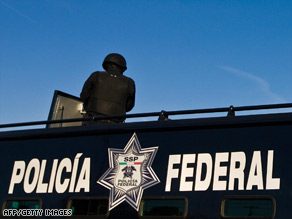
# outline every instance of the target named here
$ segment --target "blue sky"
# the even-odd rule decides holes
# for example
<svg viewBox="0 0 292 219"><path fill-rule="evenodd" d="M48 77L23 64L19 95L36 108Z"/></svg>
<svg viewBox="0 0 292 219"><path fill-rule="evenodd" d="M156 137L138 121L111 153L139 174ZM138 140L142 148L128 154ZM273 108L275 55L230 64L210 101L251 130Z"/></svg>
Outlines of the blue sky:
<svg viewBox="0 0 292 219"><path fill-rule="evenodd" d="M244 1L152 0L110 0L106 1L88 0L0 0L1 49L0 54L0 124L45 120L47 119L54 91L59 90L79 97L84 82L93 71L102 70L101 63L107 54L114 52L124 55L128 64L128 69L124 74L136 80L136 105L130 113L154 112L162 110L182 110L234 106L256 105L292 102L292 1L274 1L248 0Z"/></svg>

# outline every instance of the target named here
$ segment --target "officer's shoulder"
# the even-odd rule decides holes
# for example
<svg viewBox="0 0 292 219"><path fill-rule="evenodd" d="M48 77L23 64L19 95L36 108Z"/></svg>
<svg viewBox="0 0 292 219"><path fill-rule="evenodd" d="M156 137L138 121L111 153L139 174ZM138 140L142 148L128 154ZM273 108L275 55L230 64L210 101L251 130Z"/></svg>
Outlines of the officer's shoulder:
<svg viewBox="0 0 292 219"><path fill-rule="evenodd" d="M106 74L106 72L104 71L96 71L91 74L93 75Z"/></svg>
<svg viewBox="0 0 292 219"><path fill-rule="evenodd" d="M103 75L107 73L103 71L96 71L92 73L91 76L91 77L95 78L101 76L99 75Z"/></svg>
<svg viewBox="0 0 292 219"><path fill-rule="evenodd" d="M131 78L127 76L123 75L127 80L133 83L134 83L134 80Z"/></svg>

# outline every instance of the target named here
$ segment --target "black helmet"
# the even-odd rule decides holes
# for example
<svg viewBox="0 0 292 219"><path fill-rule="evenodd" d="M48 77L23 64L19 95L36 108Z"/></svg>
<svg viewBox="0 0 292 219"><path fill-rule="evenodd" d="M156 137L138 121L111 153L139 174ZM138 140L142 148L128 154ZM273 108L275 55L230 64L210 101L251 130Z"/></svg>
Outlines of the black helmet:
<svg viewBox="0 0 292 219"><path fill-rule="evenodd" d="M113 63L121 67L121 69L122 67L124 72L127 69L126 62L125 58L121 55L116 53L112 53L108 55L107 55L104 60L102 65L105 70L106 70L106 64L109 63Z"/></svg>

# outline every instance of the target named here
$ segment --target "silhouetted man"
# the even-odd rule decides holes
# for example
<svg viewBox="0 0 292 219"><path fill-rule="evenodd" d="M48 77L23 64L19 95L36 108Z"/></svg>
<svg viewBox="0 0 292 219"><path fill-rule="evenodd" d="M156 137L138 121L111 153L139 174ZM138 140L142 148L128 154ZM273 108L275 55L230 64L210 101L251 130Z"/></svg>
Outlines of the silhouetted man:
<svg viewBox="0 0 292 219"><path fill-rule="evenodd" d="M124 115L134 107L135 99L135 85L134 81L130 78L123 75L123 73L127 68L126 62L125 58L121 55L116 53L111 53L105 57L102 65L106 72L101 71L97 71L92 73L85 83L82 90L80 96L84 104L84 108L86 112L86 117L101 116L105 116ZM101 120L104 122L109 122L120 123L124 121L124 119L116 119L114 120Z"/></svg>

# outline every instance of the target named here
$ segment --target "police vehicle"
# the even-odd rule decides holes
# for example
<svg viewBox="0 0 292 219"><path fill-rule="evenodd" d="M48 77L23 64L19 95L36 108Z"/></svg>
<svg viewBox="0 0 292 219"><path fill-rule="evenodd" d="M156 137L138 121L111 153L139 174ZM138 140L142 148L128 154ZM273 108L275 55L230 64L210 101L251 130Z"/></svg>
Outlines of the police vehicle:
<svg viewBox="0 0 292 219"><path fill-rule="evenodd" d="M2 206L1 216L5 218L48 218L52 217L91 218L187 218L191 219L206 218L291 218L292 200L292 112L280 113L266 113L268 109L292 108L292 104L285 104L179 111L165 111L141 114L129 114L125 118L146 117L156 118L152 121L135 121L118 124L99 124L82 126L82 122L91 120L96 121L103 118L82 118L82 104L80 99L56 90L48 121L0 125L0 128L16 127L45 124L47 128L0 132L1 178L0 185L0 199ZM207 117L172 119L176 115L205 114L214 113ZM248 112L253 109L254 114L238 115L242 112ZM257 110L265 110L265 114L254 112L262 112Z"/></svg>

